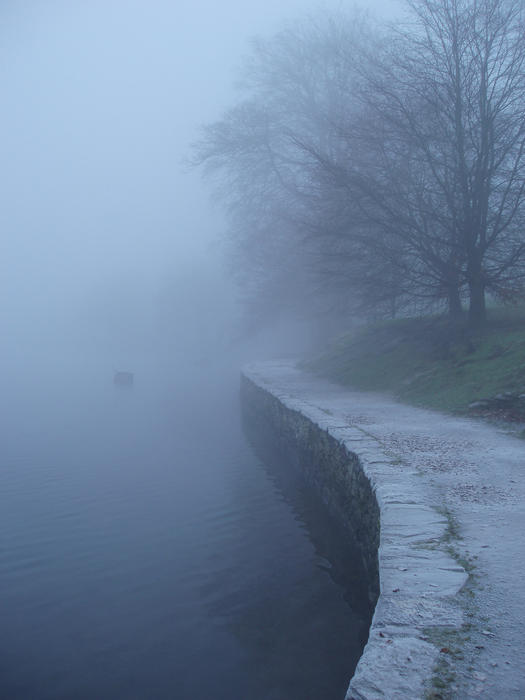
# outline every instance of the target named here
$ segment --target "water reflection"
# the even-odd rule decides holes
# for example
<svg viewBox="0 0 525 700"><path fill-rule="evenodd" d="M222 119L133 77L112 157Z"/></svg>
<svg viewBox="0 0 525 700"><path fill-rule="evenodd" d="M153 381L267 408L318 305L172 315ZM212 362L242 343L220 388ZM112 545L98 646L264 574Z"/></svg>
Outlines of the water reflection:
<svg viewBox="0 0 525 700"><path fill-rule="evenodd" d="M266 524L273 552L265 551L264 543L259 543L258 556L264 563L259 567L260 575L252 590L252 604L243 606L231 627L245 650L254 685L250 697L278 699L342 698L367 639L373 609L370 605L369 587L357 544L349 535L327 512L316 493L306 485L302 477L266 437L262 440L256 426L244 420L244 428L251 445L275 491L295 526L283 527L283 513L277 519L270 514ZM278 548L279 560L272 558Z"/></svg>

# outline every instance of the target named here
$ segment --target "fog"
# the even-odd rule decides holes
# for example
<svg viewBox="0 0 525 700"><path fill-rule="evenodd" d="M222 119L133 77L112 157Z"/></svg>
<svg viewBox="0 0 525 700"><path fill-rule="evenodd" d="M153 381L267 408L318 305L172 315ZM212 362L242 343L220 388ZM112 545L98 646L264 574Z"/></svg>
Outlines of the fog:
<svg viewBox="0 0 525 700"><path fill-rule="evenodd" d="M218 117L233 101L235 77L251 35L273 33L287 21L305 13L304 2L157 2L10 2L2 3L0 65L4 108L0 117L2 135L1 201L0 316L6 367L18 359L25 365L27 354L48 352L103 353L108 366L133 366L139 353L166 346L188 350L189 337L203 347L219 334L223 341L235 322L235 291L224 270L221 211L213 206L199 173L184 168L184 161L201 125ZM377 9L391 11L394 3L384 1Z"/></svg>
<svg viewBox="0 0 525 700"><path fill-rule="evenodd" d="M0 8L0 79L2 87L0 174L0 462L0 527L4 557L0 562L0 604L4 642L0 651L0 696L13 698L122 697L154 697L271 697L243 680L237 696L217 693L218 678L242 667L239 655L226 656L231 639L209 631L210 617L237 613L223 561L235 572L257 551L282 540L285 553L266 552L266 561L282 560L281 573L295 592L294 553L308 542L308 526L290 511L238 434L237 374L242 361L299 350L309 339L309 328L277 319L271 332L246 337L239 329L241 303L225 257L223 212L213 202L200 173L185 165L201 125L219 118L235 98L235 78L252 35L270 35L306 10L303 0L224 1L123 0L5 1ZM184 618L179 608L203 605L193 599L207 585L206 609L165 632L164 621ZM115 389L112 376L116 370L134 371L135 385L131 391ZM221 551L220 518L232 518L231 537L237 549ZM191 664L199 654L211 656L221 651L207 678ZM264 641L247 655L258 668L267 663ZM251 520L276 531L262 542L247 526ZM386 0L373 4L378 13L393 14L396 4ZM249 572L245 579L266 586L264 575ZM316 564L300 577L321 576ZM260 604L252 589L249 604ZM251 506L239 507L246 494Z"/></svg>

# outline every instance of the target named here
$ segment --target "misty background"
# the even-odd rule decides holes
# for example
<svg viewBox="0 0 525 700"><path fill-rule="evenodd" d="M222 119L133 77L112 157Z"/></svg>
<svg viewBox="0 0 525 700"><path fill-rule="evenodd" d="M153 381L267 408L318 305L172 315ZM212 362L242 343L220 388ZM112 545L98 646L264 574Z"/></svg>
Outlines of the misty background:
<svg viewBox="0 0 525 700"><path fill-rule="evenodd" d="M218 119L235 97L235 79L253 34L270 35L308 9L300 0L193 2L110 0L32 2L15 0L0 5L0 78L4 103L0 116L0 558L0 696L12 698L210 697L291 698L329 686L344 689L368 629L366 615L348 605L340 580L364 585L358 569L332 578L329 552L338 550L324 521L318 537L312 524L322 516L281 468L267 471L241 433L237 390L239 365L246 360L298 348L309 334L280 321L272 333L246 340L240 329L240 301L225 256L223 213L212 202L201 174L185 165L202 125ZM115 369L136 373L132 391L117 391L112 383ZM388 12L396 4L384 2L375 6Z"/></svg>
<svg viewBox="0 0 525 700"><path fill-rule="evenodd" d="M216 119L232 100L235 76L253 34L270 34L307 9L302 1L270 2L45 2L3 2L1 10L0 67L4 108L1 115L1 185L0 316L4 368L16 358L24 367L27 355L39 358L68 350L79 363L96 347L115 368L133 367L145 352L165 348L174 354L202 353L210 342L227 344L236 318L235 290L224 269L221 211L212 205L199 173L183 167L191 142L199 135L199 125ZM393 10L394 2L374 4L383 13Z"/></svg>

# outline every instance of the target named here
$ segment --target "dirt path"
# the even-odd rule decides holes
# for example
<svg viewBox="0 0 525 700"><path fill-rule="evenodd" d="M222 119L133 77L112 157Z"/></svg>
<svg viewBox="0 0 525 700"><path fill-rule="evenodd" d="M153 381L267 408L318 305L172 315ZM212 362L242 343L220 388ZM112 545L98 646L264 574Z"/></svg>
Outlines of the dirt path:
<svg viewBox="0 0 525 700"><path fill-rule="evenodd" d="M478 421L453 417L399 403L382 395L349 391L294 369L291 363L274 363L272 371L266 374L279 390L362 431L375 440L400 470L416 470L425 487L430 506L443 508L449 513L454 546L472 575L460 595L467 625L443 654L447 656L445 684L434 688L435 697L496 699L503 698L525 700L525 441L506 435L503 431Z"/></svg>

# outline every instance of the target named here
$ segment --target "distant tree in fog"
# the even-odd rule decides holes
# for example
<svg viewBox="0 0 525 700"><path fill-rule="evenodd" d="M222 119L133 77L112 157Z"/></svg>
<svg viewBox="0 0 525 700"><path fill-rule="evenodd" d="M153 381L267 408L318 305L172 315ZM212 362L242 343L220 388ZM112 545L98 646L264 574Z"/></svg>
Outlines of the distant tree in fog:
<svg viewBox="0 0 525 700"><path fill-rule="evenodd" d="M254 41L239 85L241 99L221 120L205 128L203 136L195 148L194 160L215 176L216 192L227 208L234 263L252 308L272 310L286 304L310 306L321 299L332 304L348 294L349 274L338 275L331 261L335 253L328 241L327 228L335 224L335 210L327 206L325 183L319 176L319 162L315 154L321 153L332 160L343 157L338 121L351 111L355 57L361 46L363 22L360 17L341 16L311 19L283 31L271 39Z"/></svg>
<svg viewBox="0 0 525 700"><path fill-rule="evenodd" d="M350 301L360 310L395 314L401 307L445 303L452 317L460 316L463 298L469 298L469 319L476 324L484 322L486 291L507 300L523 294L525 278L524 200L525 192L525 46L523 0L407 0L411 24L375 32L358 16L325 17L296 25L267 40L254 42L240 86L240 102L219 121L207 127L195 150L195 161L216 175L217 193L227 207L236 266L242 273L248 298L266 310L288 303L309 304L314 297Z"/></svg>

